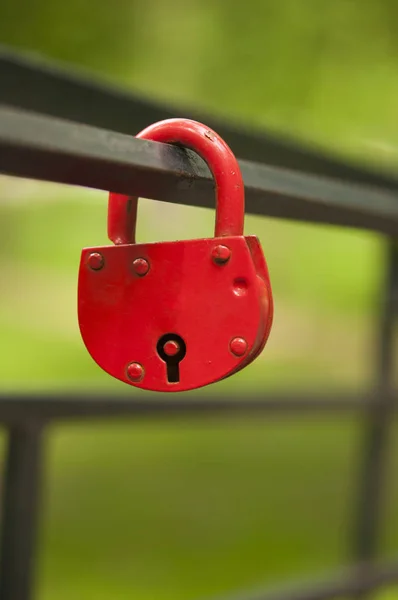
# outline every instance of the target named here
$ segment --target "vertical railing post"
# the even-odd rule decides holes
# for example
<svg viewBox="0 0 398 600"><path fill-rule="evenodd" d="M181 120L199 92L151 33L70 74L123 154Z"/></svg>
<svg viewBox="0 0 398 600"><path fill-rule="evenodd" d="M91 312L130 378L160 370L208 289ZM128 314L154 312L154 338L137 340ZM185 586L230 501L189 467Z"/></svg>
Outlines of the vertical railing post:
<svg viewBox="0 0 398 600"><path fill-rule="evenodd" d="M376 386L377 398L370 408L366 417L363 445L363 453L358 496L356 503L356 524L354 550L355 559L364 563L372 561L376 558L379 548L384 489L388 456L390 424L393 411L394 393L393 370L394 348L394 324L397 314L398 286L398 247L395 240L390 240L387 247L386 274L382 298L378 335L378 339L376 343L377 361Z"/></svg>
<svg viewBox="0 0 398 600"><path fill-rule="evenodd" d="M0 600L31 600L33 596L33 586L40 487L41 483L43 431L41 427L34 423L10 426L2 491L2 520L0 546Z"/></svg>

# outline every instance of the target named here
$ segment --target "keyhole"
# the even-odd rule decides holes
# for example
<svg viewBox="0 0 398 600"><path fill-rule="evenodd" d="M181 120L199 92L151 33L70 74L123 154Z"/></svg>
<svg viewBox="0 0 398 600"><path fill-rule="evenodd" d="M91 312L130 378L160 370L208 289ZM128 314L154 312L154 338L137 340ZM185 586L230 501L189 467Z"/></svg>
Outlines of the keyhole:
<svg viewBox="0 0 398 600"><path fill-rule="evenodd" d="M179 336L172 333L162 335L157 344L157 351L161 359L166 363L167 377L168 383L178 383L180 379L179 374L179 363L182 361L186 354L186 345L183 339Z"/></svg>

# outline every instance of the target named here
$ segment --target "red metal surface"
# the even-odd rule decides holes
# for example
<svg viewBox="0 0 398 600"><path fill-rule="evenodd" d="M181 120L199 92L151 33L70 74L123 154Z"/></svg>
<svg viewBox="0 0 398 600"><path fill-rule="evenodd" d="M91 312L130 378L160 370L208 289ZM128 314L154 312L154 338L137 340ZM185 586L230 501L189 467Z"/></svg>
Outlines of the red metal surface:
<svg viewBox="0 0 398 600"><path fill-rule="evenodd" d="M244 215L244 185L240 169L235 157L227 144L213 131L204 125L191 120L183 119L170 119L153 124L139 133L136 137L166 143L176 143L195 150L206 162L215 179L217 203L216 210L215 236L243 235ZM109 196L108 213L108 238L116 244L124 244L135 243L135 235L138 199L111 192ZM222 198L222 202L217 201Z"/></svg>
<svg viewBox="0 0 398 600"><path fill-rule="evenodd" d="M130 380L134 382L138 382L142 380L144 376L145 373L143 367L138 363L135 362L131 363L127 366L126 373Z"/></svg>
<svg viewBox="0 0 398 600"><path fill-rule="evenodd" d="M94 360L109 374L131 385L154 391L180 391L198 388L232 375L254 360L262 350L269 335L273 313L273 301L267 266L259 241L255 236L243 237L244 192L238 164L232 153L217 135L204 126L191 121L171 120L154 125L143 132L145 136L154 135L159 140L188 144L204 156L216 178L217 200L216 230L220 235L214 238L145 244L131 243L135 236L136 200L110 193L109 207L108 234L117 245L83 249L80 263L78 308L80 329L87 348ZM95 264L101 263L101 268L94 269L90 263L94 254L97 258Z"/></svg>
<svg viewBox="0 0 398 600"><path fill-rule="evenodd" d="M177 355L180 351L180 345L177 341L171 340L168 341L164 343L163 349L165 354L170 357Z"/></svg>
<svg viewBox="0 0 398 600"><path fill-rule="evenodd" d="M96 252L90 254L88 258L88 264L91 269L96 270L100 270L104 265L104 260L101 254L100 254Z"/></svg>
<svg viewBox="0 0 398 600"><path fill-rule="evenodd" d="M133 266L134 271L137 275L144 276L148 273L149 269L149 265L148 261L143 258L139 258L135 259L132 266Z"/></svg>
<svg viewBox="0 0 398 600"><path fill-rule="evenodd" d="M213 261L219 264L223 264L225 263L230 259L231 253L230 249L226 246L221 244L216 246L215 246L212 252L212 257Z"/></svg>
<svg viewBox="0 0 398 600"><path fill-rule="evenodd" d="M245 339L240 337L235 337L237 338L232 339L230 343L230 348L232 353L237 356L244 356L247 350L247 343Z"/></svg>

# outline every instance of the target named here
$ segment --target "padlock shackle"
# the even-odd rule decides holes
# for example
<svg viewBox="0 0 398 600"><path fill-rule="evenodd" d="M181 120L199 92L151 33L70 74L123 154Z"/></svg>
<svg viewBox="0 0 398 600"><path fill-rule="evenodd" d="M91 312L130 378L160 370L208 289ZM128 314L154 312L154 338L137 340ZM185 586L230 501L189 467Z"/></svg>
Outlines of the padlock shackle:
<svg viewBox="0 0 398 600"><path fill-rule="evenodd" d="M243 180L238 162L231 150L224 140L213 131L201 123L192 120L175 118L157 122L142 131L135 137L165 143L175 143L191 149L201 156L208 166L214 177L216 193L216 214L215 233L216 237L243 235L244 221L244 187ZM135 243L135 238L138 198L110 192L108 206L108 237L115 244L128 244Z"/></svg>

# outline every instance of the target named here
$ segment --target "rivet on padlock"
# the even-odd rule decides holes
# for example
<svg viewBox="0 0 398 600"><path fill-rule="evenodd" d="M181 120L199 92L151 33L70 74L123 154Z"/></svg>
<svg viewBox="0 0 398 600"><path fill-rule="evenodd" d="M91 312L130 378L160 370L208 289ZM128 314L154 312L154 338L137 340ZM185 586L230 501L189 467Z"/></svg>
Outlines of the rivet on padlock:
<svg viewBox="0 0 398 600"><path fill-rule="evenodd" d="M215 238L143 244L135 243L135 234L138 199L110 192L108 211L108 236L115 245L83 249L80 263L78 301L79 325L86 347L97 364L112 376L137 387L155 391L181 391L201 387L234 374L254 360L262 351L269 335L273 314L273 301L267 265L257 236L243 236L244 210L244 188L239 165L229 147L215 132L194 120L172 119L153 124L136 137L167 143L177 143L196 151L207 163L215 179L216 193L216 211Z"/></svg>

